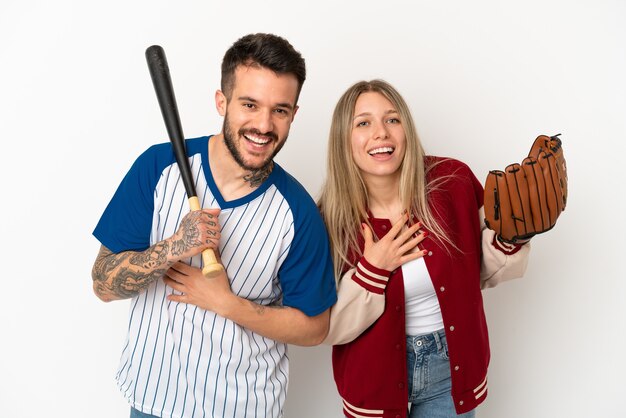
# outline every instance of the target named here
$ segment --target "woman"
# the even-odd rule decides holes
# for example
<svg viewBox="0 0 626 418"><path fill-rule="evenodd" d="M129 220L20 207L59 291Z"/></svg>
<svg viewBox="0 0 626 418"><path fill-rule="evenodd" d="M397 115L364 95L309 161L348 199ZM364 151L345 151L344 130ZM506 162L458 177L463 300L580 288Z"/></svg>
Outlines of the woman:
<svg viewBox="0 0 626 418"><path fill-rule="evenodd" d="M398 92L383 80L353 84L340 99L333 114L329 140L328 175L319 204L330 235L340 298L331 311L331 329L325 343L333 344L333 366L335 379L346 417L433 417L474 416L474 410L487 396L488 336L480 288L495 286L500 281L521 276L525 270L529 249L529 244L505 244L482 225L482 186L466 165L454 159L426 156L419 141L408 106Z"/></svg>

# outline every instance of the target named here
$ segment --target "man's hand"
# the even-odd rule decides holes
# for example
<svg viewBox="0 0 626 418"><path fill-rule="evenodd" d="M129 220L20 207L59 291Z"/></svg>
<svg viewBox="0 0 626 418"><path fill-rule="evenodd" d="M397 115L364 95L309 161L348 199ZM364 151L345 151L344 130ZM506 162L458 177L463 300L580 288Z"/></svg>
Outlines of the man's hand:
<svg viewBox="0 0 626 418"><path fill-rule="evenodd" d="M183 294L169 294L168 299L175 302L192 304L215 313L265 337L286 343L307 346L320 344L328 333L330 308L316 316L308 316L298 309L282 305L270 306L262 305L238 296L233 293L230 287L230 283L225 271L220 272L217 276L210 278L203 277L201 269L178 262L167 271L163 279L166 285Z"/></svg>
<svg viewBox="0 0 626 418"><path fill-rule="evenodd" d="M172 294L168 296L168 300L175 302L190 304L195 305L203 309L214 312L221 316L226 317L229 307L236 303L236 296L231 292L230 283L225 271L220 272L216 276L209 278L204 277L201 270L181 262L177 262L167 271L163 279L166 285L182 294Z"/></svg>
<svg viewBox="0 0 626 418"><path fill-rule="evenodd" d="M203 209L196 211L192 211L186 214L183 218L176 233L168 239L171 245L170 253L174 261L178 261L185 258L191 257L200 253L207 248L217 249L220 237L220 226L218 220L220 209Z"/></svg>

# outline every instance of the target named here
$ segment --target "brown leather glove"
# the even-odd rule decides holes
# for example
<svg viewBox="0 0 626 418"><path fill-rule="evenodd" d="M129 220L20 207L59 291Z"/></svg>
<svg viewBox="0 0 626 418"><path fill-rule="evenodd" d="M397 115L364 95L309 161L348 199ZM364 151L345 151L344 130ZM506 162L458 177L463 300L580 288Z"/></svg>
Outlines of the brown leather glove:
<svg viewBox="0 0 626 418"><path fill-rule="evenodd" d="M516 163L507 166L504 171L496 170L490 171L485 182L484 206L486 226L495 231L499 239L512 243L530 239L534 235L548 231L554 226L558 217L565 208L567 199L567 171L561 141L558 134L550 137L545 135L538 136L532 146L528 156L520 164Z"/></svg>

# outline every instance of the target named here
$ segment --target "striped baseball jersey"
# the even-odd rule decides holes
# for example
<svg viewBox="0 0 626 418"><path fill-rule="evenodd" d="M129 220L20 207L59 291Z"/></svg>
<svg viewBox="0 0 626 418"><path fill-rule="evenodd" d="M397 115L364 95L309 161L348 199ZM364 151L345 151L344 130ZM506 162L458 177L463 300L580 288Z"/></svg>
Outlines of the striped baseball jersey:
<svg viewBox="0 0 626 418"><path fill-rule="evenodd" d="M116 378L119 388L133 407L147 413L163 417L281 417L287 390L289 368L286 344L264 337L206 310L190 305L168 301L165 297L174 291L159 280L131 300L127 335ZM232 201L225 201L216 186L208 162L208 137L186 140L187 153L201 206L205 208L220 208L221 236L219 250L234 293L262 305L283 305L296 308L310 316L319 315L335 303L336 295L327 235L315 203L301 185L277 164L266 181L249 195ZM94 236L106 247L115 253L128 250L141 251L175 233L182 218L188 211L188 201L171 145L167 143L151 147L137 159L121 183L94 230ZM202 261L199 255L185 261L198 268Z"/></svg>

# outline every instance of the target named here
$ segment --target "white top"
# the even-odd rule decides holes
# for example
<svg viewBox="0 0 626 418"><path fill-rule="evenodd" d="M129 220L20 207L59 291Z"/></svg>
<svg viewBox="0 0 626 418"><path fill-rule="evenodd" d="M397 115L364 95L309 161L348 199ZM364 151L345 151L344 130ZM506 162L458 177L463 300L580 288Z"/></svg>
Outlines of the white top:
<svg viewBox="0 0 626 418"><path fill-rule="evenodd" d="M406 334L412 336L425 334L433 332L443 328L444 326L438 299L423 257L409 262L401 266L404 280L406 313Z"/></svg>

